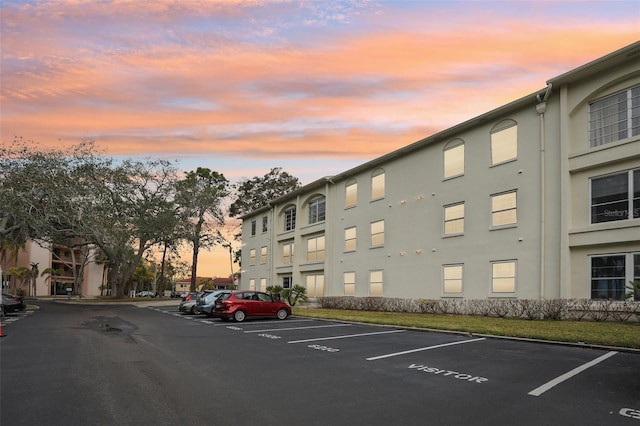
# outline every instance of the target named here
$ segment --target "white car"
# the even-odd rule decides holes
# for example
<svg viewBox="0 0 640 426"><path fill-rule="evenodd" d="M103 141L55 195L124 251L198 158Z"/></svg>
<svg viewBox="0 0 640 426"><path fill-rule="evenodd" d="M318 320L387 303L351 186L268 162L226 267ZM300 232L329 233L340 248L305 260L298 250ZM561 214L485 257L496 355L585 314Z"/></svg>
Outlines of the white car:
<svg viewBox="0 0 640 426"><path fill-rule="evenodd" d="M151 291L145 290L143 291L138 292L137 296L140 297L151 297L151 298L155 297L155 293Z"/></svg>

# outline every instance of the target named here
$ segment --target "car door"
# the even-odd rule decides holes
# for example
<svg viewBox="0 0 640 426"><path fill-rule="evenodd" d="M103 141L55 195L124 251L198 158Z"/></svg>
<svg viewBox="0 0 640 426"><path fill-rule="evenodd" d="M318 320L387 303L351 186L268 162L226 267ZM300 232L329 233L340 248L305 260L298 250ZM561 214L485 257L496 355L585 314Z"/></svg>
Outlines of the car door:
<svg viewBox="0 0 640 426"><path fill-rule="evenodd" d="M247 316L260 316L260 308L258 296L255 292L243 292L241 297L243 307L245 312Z"/></svg>
<svg viewBox="0 0 640 426"><path fill-rule="evenodd" d="M276 316L276 304L273 300L271 296L265 293L256 293L259 300L259 306L260 316Z"/></svg>

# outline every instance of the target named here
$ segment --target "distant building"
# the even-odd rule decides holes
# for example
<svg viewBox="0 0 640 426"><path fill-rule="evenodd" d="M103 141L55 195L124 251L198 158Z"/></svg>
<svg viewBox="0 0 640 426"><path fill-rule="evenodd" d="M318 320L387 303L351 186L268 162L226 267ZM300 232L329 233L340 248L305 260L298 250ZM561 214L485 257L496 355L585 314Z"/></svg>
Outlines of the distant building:
<svg viewBox="0 0 640 426"><path fill-rule="evenodd" d="M14 291L21 288L28 296L66 295L66 288L72 288L74 296L76 292L74 285L74 265L71 250L65 247L56 246L52 249L44 247L33 241L28 241L24 250L19 251L17 265L29 268L32 264L37 264L38 273L34 295L28 285L21 287L15 277L8 281L2 291ZM101 296L101 286L106 278L104 271L106 266L90 261L84 266L82 285L80 292L82 296ZM79 249L75 249L75 255L76 261L75 268L78 274L80 270L79 262L82 257ZM5 281L9 275L9 265L14 266L11 261L2 268ZM42 274L48 268L55 270L55 274Z"/></svg>
<svg viewBox="0 0 640 426"><path fill-rule="evenodd" d="M289 288L296 284L306 287L309 296L372 296L410 298L519 299L594 298L618 299L624 296L626 283L640 278L640 43L636 43L547 81L546 87L520 99L339 174L317 180L242 217L242 288L265 290L270 284Z"/></svg>

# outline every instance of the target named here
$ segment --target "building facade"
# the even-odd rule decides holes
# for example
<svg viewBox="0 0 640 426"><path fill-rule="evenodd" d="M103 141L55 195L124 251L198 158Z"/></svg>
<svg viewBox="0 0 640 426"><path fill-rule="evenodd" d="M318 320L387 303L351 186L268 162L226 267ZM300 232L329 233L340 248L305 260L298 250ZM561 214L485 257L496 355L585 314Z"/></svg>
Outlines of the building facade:
<svg viewBox="0 0 640 426"><path fill-rule="evenodd" d="M636 43L548 81L546 87L513 102L342 173L313 182L243 217L241 289L264 289L271 285L306 287L309 297L331 296L482 299L493 298L543 299L595 298L618 299L626 296L628 282L640 279L640 43Z"/></svg>

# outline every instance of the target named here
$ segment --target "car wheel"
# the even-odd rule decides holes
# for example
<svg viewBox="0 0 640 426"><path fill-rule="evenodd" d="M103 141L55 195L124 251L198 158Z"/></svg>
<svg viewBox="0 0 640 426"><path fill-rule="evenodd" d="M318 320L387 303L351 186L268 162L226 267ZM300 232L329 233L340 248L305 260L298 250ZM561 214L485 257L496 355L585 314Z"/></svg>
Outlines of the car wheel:
<svg viewBox="0 0 640 426"><path fill-rule="evenodd" d="M241 310L239 310L234 313L234 320L237 322L242 322L246 317L245 313Z"/></svg>
<svg viewBox="0 0 640 426"><path fill-rule="evenodd" d="M195 310L195 306L192 306L190 310L190 313L194 315L197 313L196 308Z"/></svg>
<svg viewBox="0 0 640 426"><path fill-rule="evenodd" d="M288 313L286 309L282 308L284 309L280 309L277 313L277 318L281 320L283 320L287 318L288 317Z"/></svg>

